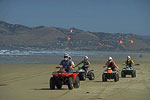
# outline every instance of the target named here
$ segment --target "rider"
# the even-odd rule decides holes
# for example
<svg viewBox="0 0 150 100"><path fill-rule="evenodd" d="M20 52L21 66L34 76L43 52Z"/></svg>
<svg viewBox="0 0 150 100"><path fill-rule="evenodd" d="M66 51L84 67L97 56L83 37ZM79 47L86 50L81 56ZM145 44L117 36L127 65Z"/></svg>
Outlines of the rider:
<svg viewBox="0 0 150 100"><path fill-rule="evenodd" d="M64 60L63 60L59 63L61 64L57 66L59 67L63 67L61 68L63 69L67 72L72 72L72 69L74 65L74 62L68 58L70 57L69 54L65 53L67 54L64 54Z"/></svg>
<svg viewBox="0 0 150 100"><path fill-rule="evenodd" d="M123 64L127 65L125 66L128 67L133 67L131 66L135 63L134 62L129 55L128 57L127 55L127 59Z"/></svg>
<svg viewBox="0 0 150 100"><path fill-rule="evenodd" d="M112 57L109 57L107 63L103 66L106 67L106 65L109 69L109 67L114 71L115 71L120 68L116 65L116 64L114 60L113 61Z"/></svg>
<svg viewBox="0 0 150 100"><path fill-rule="evenodd" d="M70 55L68 59L72 62L73 65L75 65L73 61L71 56Z"/></svg>
<svg viewBox="0 0 150 100"><path fill-rule="evenodd" d="M83 64L82 68L84 69L87 74L88 67L89 68L90 67L90 63L88 59L88 56L85 56L83 60L78 64L75 66L81 65L79 64Z"/></svg>

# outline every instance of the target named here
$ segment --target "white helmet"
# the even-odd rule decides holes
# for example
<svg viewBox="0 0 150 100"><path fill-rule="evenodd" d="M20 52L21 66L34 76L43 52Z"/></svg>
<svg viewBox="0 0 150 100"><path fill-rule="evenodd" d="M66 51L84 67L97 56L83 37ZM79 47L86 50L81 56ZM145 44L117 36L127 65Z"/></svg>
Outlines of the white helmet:
<svg viewBox="0 0 150 100"><path fill-rule="evenodd" d="M112 60L112 57L109 57L108 60Z"/></svg>
<svg viewBox="0 0 150 100"><path fill-rule="evenodd" d="M88 56L86 56L85 55L84 60L88 60Z"/></svg>
<svg viewBox="0 0 150 100"><path fill-rule="evenodd" d="M131 59L131 57L129 56L127 56L127 59Z"/></svg>
<svg viewBox="0 0 150 100"><path fill-rule="evenodd" d="M64 54L64 58L67 57L69 57L69 55L70 54L66 53Z"/></svg>
<svg viewBox="0 0 150 100"><path fill-rule="evenodd" d="M69 60L73 59L71 58L73 57L69 56Z"/></svg>
<svg viewBox="0 0 150 100"><path fill-rule="evenodd" d="M69 54L65 53L64 56L64 60L69 60Z"/></svg>

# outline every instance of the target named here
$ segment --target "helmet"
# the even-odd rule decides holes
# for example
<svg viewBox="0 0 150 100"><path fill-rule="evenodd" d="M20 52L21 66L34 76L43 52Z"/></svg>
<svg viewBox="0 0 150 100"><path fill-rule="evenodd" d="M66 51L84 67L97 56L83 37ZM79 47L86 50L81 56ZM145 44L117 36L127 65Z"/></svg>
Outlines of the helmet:
<svg viewBox="0 0 150 100"><path fill-rule="evenodd" d="M109 57L108 60L112 60L112 57Z"/></svg>
<svg viewBox="0 0 150 100"><path fill-rule="evenodd" d="M129 56L127 56L127 59L131 59L131 57Z"/></svg>
<svg viewBox="0 0 150 100"><path fill-rule="evenodd" d="M65 53L64 56L64 60L68 60L69 58L69 54Z"/></svg>
<svg viewBox="0 0 150 100"><path fill-rule="evenodd" d="M69 60L73 59L71 58L73 57L69 56Z"/></svg>
<svg viewBox="0 0 150 100"><path fill-rule="evenodd" d="M85 55L84 60L88 60L88 56L86 56Z"/></svg>
<svg viewBox="0 0 150 100"><path fill-rule="evenodd" d="M69 57L69 55L70 54L66 53L65 52L64 57Z"/></svg>

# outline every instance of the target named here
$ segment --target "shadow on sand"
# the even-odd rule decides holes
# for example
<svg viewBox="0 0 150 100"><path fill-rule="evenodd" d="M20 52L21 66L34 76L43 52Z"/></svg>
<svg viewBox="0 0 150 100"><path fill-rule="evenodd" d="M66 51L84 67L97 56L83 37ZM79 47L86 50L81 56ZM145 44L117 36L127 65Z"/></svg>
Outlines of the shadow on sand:
<svg viewBox="0 0 150 100"><path fill-rule="evenodd" d="M121 78L135 78L133 77L127 76L129 77L118 77Z"/></svg>
<svg viewBox="0 0 150 100"><path fill-rule="evenodd" d="M54 89L46 88L41 88L39 89L32 89L35 90L69 90L67 88L57 89L58 88Z"/></svg>
<svg viewBox="0 0 150 100"><path fill-rule="evenodd" d="M106 82L115 82L113 80L109 80ZM102 82L105 83L103 81L92 81L95 82Z"/></svg>
<svg viewBox="0 0 150 100"><path fill-rule="evenodd" d="M0 86L7 86L7 84L0 84Z"/></svg>

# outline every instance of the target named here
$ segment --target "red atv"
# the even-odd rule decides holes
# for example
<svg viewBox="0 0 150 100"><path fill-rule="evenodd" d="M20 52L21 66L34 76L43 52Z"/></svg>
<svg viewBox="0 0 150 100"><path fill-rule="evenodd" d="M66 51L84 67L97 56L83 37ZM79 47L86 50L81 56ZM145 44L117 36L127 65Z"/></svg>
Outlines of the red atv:
<svg viewBox="0 0 150 100"><path fill-rule="evenodd" d="M70 90L74 88L79 88L80 84L80 83L78 75L79 73L78 72L74 72L70 73L65 71L66 70L59 70L61 71L54 72L52 73L53 77L50 78L50 83L49 81L50 89L55 89L55 86L59 89L63 88L62 87L62 85L68 85L68 89L70 89ZM56 68L58 68L57 66Z"/></svg>

